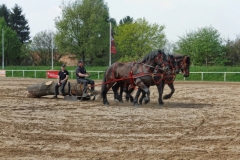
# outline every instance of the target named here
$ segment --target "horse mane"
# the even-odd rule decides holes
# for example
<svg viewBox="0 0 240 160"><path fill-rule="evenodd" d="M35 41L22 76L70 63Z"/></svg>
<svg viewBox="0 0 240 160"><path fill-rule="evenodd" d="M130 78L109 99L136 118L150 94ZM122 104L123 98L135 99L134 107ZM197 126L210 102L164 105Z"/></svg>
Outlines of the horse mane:
<svg viewBox="0 0 240 160"><path fill-rule="evenodd" d="M174 53L174 57L177 58L184 58L182 57L187 56L186 63L189 64L191 63L190 56L186 55L183 55L178 53Z"/></svg>
<svg viewBox="0 0 240 160"><path fill-rule="evenodd" d="M178 53L174 53L173 56L176 58L182 58L184 55Z"/></svg>
<svg viewBox="0 0 240 160"><path fill-rule="evenodd" d="M158 55L162 53L163 54L163 58L166 59L166 55L163 50L156 50L158 51L153 51L147 54L140 62L140 63L144 63L148 61L149 59L153 59L158 56Z"/></svg>

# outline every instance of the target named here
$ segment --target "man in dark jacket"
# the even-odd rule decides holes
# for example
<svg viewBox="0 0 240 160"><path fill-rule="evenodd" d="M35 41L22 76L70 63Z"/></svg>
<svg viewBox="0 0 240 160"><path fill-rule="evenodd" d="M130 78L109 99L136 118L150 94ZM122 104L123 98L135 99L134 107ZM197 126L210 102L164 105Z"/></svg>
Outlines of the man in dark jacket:
<svg viewBox="0 0 240 160"><path fill-rule="evenodd" d="M57 96L58 94L63 95L64 89L65 86L68 80L69 72L65 69L65 65L63 64L61 67L61 69L58 73L58 82L55 86L55 96L52 98L57 98ZM59 86L60 88L60 94L59 91Z"/></svg>
<svg viewBox="0 0 240 160"><path fill-rule="evenodd" d="M89 76L89 73L87 73L85 68L84 66L84 62L81 60L78 61L78 66L76 70L76 74L77 80L78 83L82 83L84 85L83 96L84 97L88 96L87 95L86 90L87 92L87 84L91 84L91 90L94 91L94 81L89 79L87 79L85 78Z"/></svg>

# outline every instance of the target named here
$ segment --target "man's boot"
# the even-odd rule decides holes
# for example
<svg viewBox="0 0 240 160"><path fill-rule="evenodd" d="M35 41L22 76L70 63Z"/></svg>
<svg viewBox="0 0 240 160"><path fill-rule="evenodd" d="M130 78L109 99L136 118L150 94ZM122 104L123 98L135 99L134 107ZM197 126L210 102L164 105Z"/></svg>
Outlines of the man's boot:
<svg viewBox="0 0 240 160"><path fill-rule="evenodd" d="M87 97L88 95L86 92L87 90L85 85L84 88L83 92L82 97Z"/></svg>

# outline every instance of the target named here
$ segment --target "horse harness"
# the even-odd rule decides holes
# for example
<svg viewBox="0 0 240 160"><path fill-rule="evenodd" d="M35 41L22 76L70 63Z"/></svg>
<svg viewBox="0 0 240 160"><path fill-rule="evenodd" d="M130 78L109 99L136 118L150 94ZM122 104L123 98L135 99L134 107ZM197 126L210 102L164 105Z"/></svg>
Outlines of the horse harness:
<svg viewBox="0 0 240 160"><path fill-rule="evenodd" d="M146 64L142 62L138 63L139 62L129 62L131 66L131 71L129 73L127 78L122 78L116 79L114 75L114 71L117 66L119 63L120 62L116 63L115 64L112 70L112 78L108 81L111 81L106 83L115 82L116 82L124 80L128 80L130 81L130 86L135 86L136 84L134 80L134 79L145 76L151 76L155 84L159 84L163 78L162 77L163 73L158 72L159 71L160 69L158 64L156 67ZM162 53L155 58L155 61L157 64L160 59L161 67L165 67L168 62L164 63ZM141 71L140 73L136 74L133 73L133 68L134 68L136 64L140 65ZM143 65L149 67L147 73L144 73ZM155 72L156 70L158 73L157 74L150 71L149 72L150 68L154 68ZM155 81L155 76L159 76L161 77L159 81ZM129 86L129 84L126 84L125 82L124 86Z"/></svg>

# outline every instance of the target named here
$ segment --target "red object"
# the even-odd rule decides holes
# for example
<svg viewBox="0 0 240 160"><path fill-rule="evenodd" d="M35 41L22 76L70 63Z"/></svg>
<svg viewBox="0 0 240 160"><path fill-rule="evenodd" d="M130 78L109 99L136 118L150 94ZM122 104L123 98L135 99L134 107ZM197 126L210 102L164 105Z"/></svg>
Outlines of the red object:
<svg viewBox="0 0 240 160"><path fill-rule="evenodd" d="M116 49L114 41L113 30L111 30L111 52L112 54L116 54Z"/></svg>
<svg viewBox="0 0 240 160"><path fill-rule="evenodd" d="M46 77L49 78L58 78L58 72L60 71L56 70L47 70L46 73Z"/></svg>

